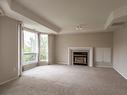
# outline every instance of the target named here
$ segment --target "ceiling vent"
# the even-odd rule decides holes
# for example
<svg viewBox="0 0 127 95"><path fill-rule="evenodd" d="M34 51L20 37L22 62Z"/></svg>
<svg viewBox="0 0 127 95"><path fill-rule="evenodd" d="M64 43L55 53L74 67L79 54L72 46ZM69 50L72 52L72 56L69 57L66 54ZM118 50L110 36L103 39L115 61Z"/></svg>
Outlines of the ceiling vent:
<svg viewBox="0 0 127 95"><path fill-rule="evenodd" d="M3 16L4 14L4 12L2 8L0 6L0 16Z"/></svg>
<svg viewBox="0 0 127 95"><path fill-rule="evenodd" d="M125 24L127 22L116 22L112 24L113 28L115 26L121 26Z"/></svg>

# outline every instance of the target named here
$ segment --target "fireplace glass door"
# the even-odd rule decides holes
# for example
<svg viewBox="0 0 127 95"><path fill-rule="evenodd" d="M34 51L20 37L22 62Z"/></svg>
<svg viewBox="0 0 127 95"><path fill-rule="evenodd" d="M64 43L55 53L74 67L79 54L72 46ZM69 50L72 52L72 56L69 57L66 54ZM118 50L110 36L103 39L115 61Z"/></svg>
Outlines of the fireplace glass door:
<svg viewBox="0 0 127 95"><path fill-rule="evenodd" d="M82 51L79 52L75 51L77 52L73 52L73 64L76 65L88 65L88 52L80 52Z"/></svg>

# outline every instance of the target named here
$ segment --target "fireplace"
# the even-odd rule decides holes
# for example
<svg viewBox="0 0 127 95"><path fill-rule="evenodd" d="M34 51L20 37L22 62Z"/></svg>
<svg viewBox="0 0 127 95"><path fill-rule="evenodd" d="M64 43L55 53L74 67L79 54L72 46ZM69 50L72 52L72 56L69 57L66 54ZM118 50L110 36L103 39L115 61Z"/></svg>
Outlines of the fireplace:
<svg viewBox="0 0 127 95"><path fill-rule="evenodd" d="M72 59L73 65L84 65L88 66L88 51L74 51L72 55L74 56L72 56L73 58Z"/></svg>
<svg viewBox="0 0 127 95"><path fill-rule="evenodd" d="M85 66L93 67L93 47L69 47L68 50L68 65L87 65Z"/></svg>

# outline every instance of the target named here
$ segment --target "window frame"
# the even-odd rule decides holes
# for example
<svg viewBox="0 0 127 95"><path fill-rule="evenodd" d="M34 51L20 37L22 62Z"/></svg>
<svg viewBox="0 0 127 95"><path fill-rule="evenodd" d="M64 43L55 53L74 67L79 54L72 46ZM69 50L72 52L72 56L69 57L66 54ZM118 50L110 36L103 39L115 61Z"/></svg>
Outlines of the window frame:
<svg viewBox="0 0 127 95"><path fill-rule="evenodd" d="M36 64L38 63L38 52L39 54L38 50L39 46L38 48L38 33L33 31L31 31L27 29L23 29L23 48L22 46L23 50L23 63L21 64L25 65L37 63ZM28 32L36 34L37 38L36 41L37 39L37 52L28 52L24 52L24 33L25 31ZM32 53L30 54L36 54L36 60L34 61L30 61L26 63L24 60L24 54L27 53L25 54L30 53L28 54Z"/></svg>
<svg viewBox="0 0 127 95"><path fill-rule="evenodd" d="M48 63L49 61L49 35L45 33L39 33L39 61L40 63L44 62ZM47 49L48 47L47 56L47 60L42 60L40 59L41 51L41 35L47 35L47 41L48 39L47 47L48 45Z"/></svg>
<svg viewBox="0 0 127 95"><path fill-rule="evenodd" d="M39 32L32 29L26 28L27 27L22 27L22 40L23 38L22 42L23 46L22 44L22 61L23 63L22 64L23 66L32 64L36 64L39 65L40 63L44 63L48 64L49 60L49 34L47 33ZM37 34L37 39L38 49L36 55L37 53L36 57L37 55L36 59L37 57L36 61L31 61L27 63L24 63L24 31L31 32ZM48 41L48 49L47 58L48 56L47 60L41 60L40 57L40 47L41 49L40 43L41 39L40 38L41 35L47 35L48 39L47 37Z"/></svg>

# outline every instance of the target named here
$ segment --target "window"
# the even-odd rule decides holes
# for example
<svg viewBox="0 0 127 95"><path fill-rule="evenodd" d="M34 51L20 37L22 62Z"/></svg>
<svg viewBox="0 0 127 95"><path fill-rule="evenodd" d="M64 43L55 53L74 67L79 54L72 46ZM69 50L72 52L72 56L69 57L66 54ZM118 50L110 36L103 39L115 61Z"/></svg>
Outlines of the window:
<svg viewBox="0 0 127 95"><path fill-rule="evenodd" d="M23 65L25 65L33 63L37 64L38 63L42 61L47 63L48 61L48 35L46 34L42 34L38 32L32 32L25 30L23 30L23 39L24 37L23 42L24 42L23 47Z"/></svg>
<svg viewBox="0 0 127 95"><path fill-rule="evenodd" d="M23 33L24 31L24 44L23 57L23 62L24 60L23 64L25 64L23 65L35 62L39 61L38 60L38 37L37 33L35 33L24 30Z"/></svg>
<svg viewBox="0 0 127 95"><path fill-rule="evenodd" d="M40 37L40 61L48 61L48 35L45 34L41 34Z"/></svg>

